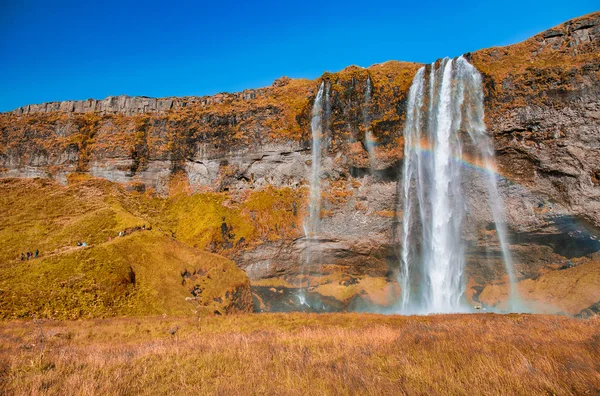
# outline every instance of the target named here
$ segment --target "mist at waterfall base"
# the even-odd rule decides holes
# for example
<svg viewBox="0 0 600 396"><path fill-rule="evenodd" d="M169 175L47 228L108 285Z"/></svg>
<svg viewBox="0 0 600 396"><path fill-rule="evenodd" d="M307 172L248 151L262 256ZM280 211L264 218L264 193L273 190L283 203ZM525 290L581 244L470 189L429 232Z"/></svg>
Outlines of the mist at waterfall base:
<svg viewBox="0 0 600 396"><path fill-rule="evenodd" d="M478 71L463 57L453 59L446 58L419 70L415 76L409 92L404 133L405 144L402 176L398 183L398 195L402 198L398 212L403 213L401 221L401 246L398 277L401 293L392 307L373 306L364 301L355 311L387 313L420 314L474 312L474 307L466 300L465 262L465 216L470 210L464 189L469 183L482 183L486 192L476 204L487 206L493 221L509 285L508 305L502 308L504 312L525 312L516 290L512 260L509 252L503 202L498 191L493 144L485 129L482 80ZM304 226L305 251L300 282L307 280L309 268L313 275L319 268L319 246L321 235L321 163L323 155L327 155L327 141L329 134L330 100L330 83L322 80L317 92L311 113L312 157L308 211ZM369 109L372 93L371 79L367 78L364 96L363 121L365 127L364 146L367 149L372 171L374 167L376 142L372 134ZM327 304L319 298L318 293L309 293L310 281L300 286L296 295L301 308L317 311L329 311ZM480 177L475 178L465 169L463 157L469 157L469 162L478 164Z"/></svg>

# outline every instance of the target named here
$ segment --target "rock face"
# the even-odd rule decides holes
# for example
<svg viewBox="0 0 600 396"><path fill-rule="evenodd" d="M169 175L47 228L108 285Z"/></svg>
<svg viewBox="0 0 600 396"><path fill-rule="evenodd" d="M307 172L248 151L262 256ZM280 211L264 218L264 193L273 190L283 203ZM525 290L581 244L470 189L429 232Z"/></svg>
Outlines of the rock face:
<svg viewBox="0 0 600 396"><path fill-rule="evenodd" d="M495 138L501 167L508 177L567 206L572 214L582 216L595 225L600 225L600 205L597 175L600 164L599 150L600 146L600 86L598 82L600 74L600 59L598 55L600 44L600 17L596 14L570 22L537 36L524 43L504 49L492 49L473 54L473 63L486 74L488 90L487 111L489 131ZM502 65L512 63L520 58L521 62L516 67L503 69Z"/></svg>
<svg viewBox="0 0 600 396"><path fill-rule="evenodd" d="M29 105L21 107L13 111L14 114L19 115L42 113L62 112L67 113L83 113L98 112L104 114L128 114L126 115L160 112L163 112L172 109L175 101L170 98L159 99L146 97L131 97L125 96L108 97L102 100L91 99L79 101L70 101L43 103L38 105ZM177 104L182 103L178 101Z"/></svg>
<svg viewBox="0 0 600 396"><path fill-rule="evenodd" d="M600 302L597 302L588 308L582 311L576 315L577 317L585 319L600 315Z"/></svg>
<svg viewBox="0 0 600 396"><path fill-rule="evenodd" d="M505 179L504 197L508 210L514 248L521 277L526 277L564 264L567 259L586 255L598 250L600 189L595 177L600 164L599 150L600 146L600 59L598 55L600 47L600 14L596 13L566 23L514 46L488 49L472 54L471 61L484 74L486 87L486 113L488 132L494 137L499 168Z"/></svg>
<svg viewBox="0 0 600 396"><path fill-rule="evenodd" d="M56 102L28 105L16 109L10 113L17 115L52 113L56 112L80 114L85 113L114 114L133 115L155 113L162 113L190 105L204 107L222 103L228 100L251 100L263 94L263 89L249 90L239 93L224 93L204 98L188 97L155 98L147 97L131 97L126 95L110 96L102 100L91 99L83 100ZM283 86L288 81L284 78L276 81L273 86Z"/></svg>
<svg viewBox="0 0 600 396"><path fill-rule="evenodd" d="M283 280L285 289L311 280L310 290L341 302L338 308L355 304L358 297L365 304L389 305L396 300L395 272L398 268L400 205L398 186L402 170L403 132L408 91L415 72L423 65L390 61L365 69L353 66L336 73L326 73L316 81L281 78L267 88L201 98L148 98L110 97L103 100L75 101L26 106L0 116L0 177L52 177L65 183L67 174L78 171L166 196L172 192L174 175L184 177L186 192L199 194L220 193L228 206L244 202L249 193L267 188L288 189L306 193L311 167L311 108L321 81L329 85L330 93L322 184L323 197L321 241L317 246L319 261L303 269L310 242L303 237L301 224L277 225L274 238L250 240L228 229L207 246L231 258L262 288ZM484 77L487 126L495 144L499 172L503 177L498 187L507 207L512 252L519 279L529 278L559 267L569 258L589 255L600 248L600 133L600 12L568 22L514 46L481 50L466 56ZM467 298L475 300L488 284L506 281L494 239L489 211L484 208L469 214L469 226L464 235L468 245ZM306 199L290 202L287 210L300 220L306 208ZM372 133L375 149L370 157L366 131ZM484 191L472 188L466 199L475 199ZM367 79L372 86L371 101L366 101ZM368 294L375 289L386 290L387 296ZM473 171L468 177L482 177Z"/></svg>

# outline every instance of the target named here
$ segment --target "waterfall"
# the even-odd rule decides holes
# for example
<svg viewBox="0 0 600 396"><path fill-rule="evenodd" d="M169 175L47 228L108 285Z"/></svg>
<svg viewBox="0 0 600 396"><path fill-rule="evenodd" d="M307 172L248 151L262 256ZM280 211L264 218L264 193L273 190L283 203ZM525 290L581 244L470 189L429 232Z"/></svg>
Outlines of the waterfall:
<svg viewBox="0 0 600 396"><path fill-rule="evenodd" d="M308 215L305 219L304 226L305 241L306 245L304 255L304 264L302 268L302 278L306 275L309 266L318 258L314 254L315 246L319 243L321 200L321 167L322 151L327 148L327 131L329 127L329 115L331 111L329 96L330 96L330 86L323 81L320 85L313 106L311 118L312 148L312 156L308 210ZM308 305L306 297L306 289L301 287L298 296L300 305Z"/></svg>
<svg viewBox="0 0 600 396"><path fill-rule="evenodd" d="M404 192L402 257L399 282L401 287L402 297L401 303L403 312L406 312L410 302L410 274L411 260L414 255L412 251L414 249L409 238L411 235L409 228L411 223L412 210L411 187L411 182L414 170L413 168L417 151L409 148L414 146L413 140L419 138L420 134L420 109L422 104L424 73L424 68L421 68L417 73L410 88L404 134L405 141L404 158L403 186Z"/></svg>
<svg viewBox="0 0 600 396"><path fill-rule="evenodd" d="M324 135L323 130L323 120L326 115L329 101L329 90L327 85L322 81L313 105L311 120L312 144L312 157L308 211L308 218L304 226L305 238L314 238L319 231L320 227L321 195L321 160L322 144ZM325 94L327 106L323 107L323 98Z"/></svg>
<svg viewBox="0 0 600 396"><path fill-rule="evenodd" d="M480 166L486 175L485 180L487 197L476 204L488 203L495 225L498 239L511 286L510 301L516 301L512 263L508 246L503 204L497 188L497 180L492 142L485 130L481 74L462 57L455 59L445 59L430 66L429 84L426 84L426 67L421 68L415 76L409 92L406 121L404 132L404 145L402 245L399 281L402 291L401 311L407 313L461 312L468 309L464 303L465 283L463 277L465 262L465 247L462 239L464 216L468 209L463 185L472 181L464 172L465 156Z"/></svg>
<svg viewBox="0 0 600 396"><path fill-rule="evenodd" d="M362 110L363 120L365 131L365 145L369 158L371 171L374 169L375 161L375 150L374 152L375 142L374 137L372 133L371 128L370 106L372 94L372 85L370 77L368 77L366 83L365 96L363 105Z"/></svg>
<svg viewBox="0 0 600 396"><path fill-rule="evenodd" d="M498 191L495 159L492 143L487 135L484 120L484 114L482 82L480 73L461 56L459 62L460 67L464 69L465 76L464 80L466 88L472 93L469 98L470 102L466 109L466 116L469 127L467 130L474 144L480 148L484 167L487 171L486 185L490 200L491 209L509 281L509 304L508 309L513 311L521 308L520 300L516 290L514 273L512 260L508 246L506 222L503 203Z"/></svg>

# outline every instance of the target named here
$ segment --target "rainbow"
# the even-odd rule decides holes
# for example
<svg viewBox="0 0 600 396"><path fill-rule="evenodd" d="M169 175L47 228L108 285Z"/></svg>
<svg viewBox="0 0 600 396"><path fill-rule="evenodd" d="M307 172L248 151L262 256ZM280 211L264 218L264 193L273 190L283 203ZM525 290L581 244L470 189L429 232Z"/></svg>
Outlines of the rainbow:
<svg viewBox="0 0 600 396"><path fill-rule="evenodd" d="M473 156L463 152L460 157L456 156L452 156L452 160L466 167L485 173L494 175L503 179L508 179L505 174L501 173L495 162L487 163L479 156ZM420 152L431 154L433 153L433 146L426 138L422 138L416 143L411 145L411 148L415 149Z"/></svg>

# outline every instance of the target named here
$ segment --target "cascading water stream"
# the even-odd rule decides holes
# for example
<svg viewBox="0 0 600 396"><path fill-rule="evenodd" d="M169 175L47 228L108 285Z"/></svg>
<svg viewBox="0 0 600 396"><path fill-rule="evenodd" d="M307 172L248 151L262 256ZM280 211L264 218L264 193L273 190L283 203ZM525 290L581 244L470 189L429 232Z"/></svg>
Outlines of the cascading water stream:
<svg viewBox="0 0 600 396"><path fill-rule="evenodd" d="M404 200L403 223L403 244L399 282L401 287L402 297L401 303L403 312L406 312L410 302L410 269L414 246L411 245L409 239L412 210L411 189L411 181L414 170L413 165L417 151L406 149L419 142L413 142L414 138L419 136L418 132L421 124L420 118L421 114L419 110L422 104L422 92L424 68L421 68L415 76L409 92L408 105L404 135L405 139L405 149L403 178Z"/></svg>
<svg viewBox="0 0 600 396"><path fill-rule="evenodd" d="M322 81L319 87L313 106L311 118L312 148L312 156L309 197L308 210L308 216L305 220L304 225L304 231L306 244L304 265L302 271L303 278L305 276L309 266L317 259L314 254L316 246L319 242L318 237L320 229L321 195L321 163L323 144L327 145L326 139L327 135L328 122L330 110L329 99L329 85ZM298 295L301 305L307 305L305 289L301 289Z"/></svg>
<svg viewBox="0 0 600 396"><path fill-rule="evenodd" d="M487 171L487 181L486 185L490 199L490 205L509 281L509 304L508 309L512 311L521 309L521 303L516 291L513 264L508 246L506 222L503 203L498 191L496 170L494 151L490 140L487 135L484 120L484 108L483 101L484 97L481 76L473 66L461 57L459 65L465 69L464 76L465 74L464 82L471 94L469 98L472 101L466 109L466 116L469 127L467 130L473 142L476 146L481 147L481 154L484 167Z"/></svg>
<svg viewBox="0 0 600 396"><path fill-rule="evenodd" d="M469 144L471 149L470 157L474 157L487 174L485 179L490 209L496 228L499 243L511 286L511 302L517 301L511 259L507 240L503 206L497 187L492 143L485 130L481 76L462 56L455 60L445 59L430 66L429 84L426 84L425 68L421 68L416 74L409 92L406 123L404 132L405 146L404 152L402 246L399 282L402 289L401 311L407 313L459 312L469 310L463 302L465 288L463 274L465 263L465 248L462 240L463 222L466 206L463 184L469 181L462 168L463 146ZM462 139L463 131L468 135L467 142Z"/></svg>
<svg viewBox="0 0 600 396"><path fill-rule="evenodd" d="M321 196L321 156L323 135L323 119L325 110L323 104L323 99L325 91L325 82L322 82L320 86L313 106L311 120L312 144L312 157L310 183L309 204L308 206L309 216L304 226L305 238L312 238L316 236L319 230L320 226ZM328 91L326 95L328 98Z"/></svg>

